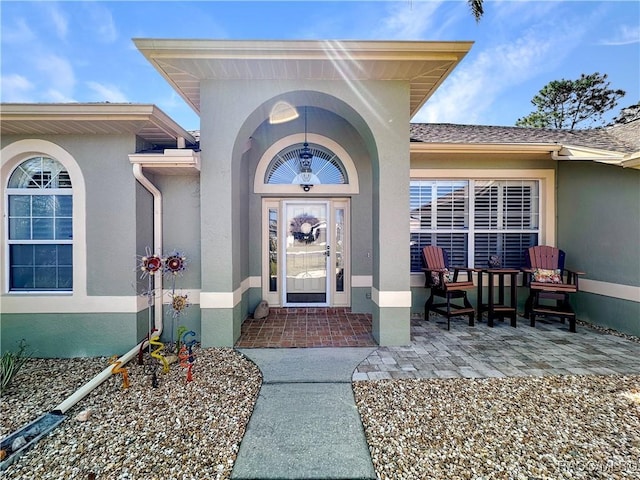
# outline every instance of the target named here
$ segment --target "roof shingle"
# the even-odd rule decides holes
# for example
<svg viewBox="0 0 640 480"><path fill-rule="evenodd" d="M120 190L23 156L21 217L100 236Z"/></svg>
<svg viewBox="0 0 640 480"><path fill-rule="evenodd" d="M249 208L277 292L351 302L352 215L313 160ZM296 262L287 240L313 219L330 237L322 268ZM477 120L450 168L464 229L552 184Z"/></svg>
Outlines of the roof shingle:
<svg viewBox="0 0 640 480"><path fill-rule="evenodd" d="M632 122L596 129L574 130L565 130L499 126L467 125L436 123L411 123L410 128L410 141L422 143L490 144L538 143L570 145L601 149L626 153L632 153L640 150L640 119Z"/></svg>

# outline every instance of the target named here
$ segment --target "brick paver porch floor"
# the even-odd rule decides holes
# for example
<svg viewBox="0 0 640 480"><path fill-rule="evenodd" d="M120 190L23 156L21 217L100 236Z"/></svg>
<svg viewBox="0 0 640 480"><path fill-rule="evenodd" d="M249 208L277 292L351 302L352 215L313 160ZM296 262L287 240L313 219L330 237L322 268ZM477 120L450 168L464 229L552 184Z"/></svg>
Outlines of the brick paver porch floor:
<svg viewBox="0 0 640 480"><path fill-rule="evenodd" d="M242 326L240 338L236 344L237 348L278 348L301 347L360 347L377 345L372 335L372 320L371 315L351 312L350 308L270 308L270 315L265 319L246 319Z"/></svg>

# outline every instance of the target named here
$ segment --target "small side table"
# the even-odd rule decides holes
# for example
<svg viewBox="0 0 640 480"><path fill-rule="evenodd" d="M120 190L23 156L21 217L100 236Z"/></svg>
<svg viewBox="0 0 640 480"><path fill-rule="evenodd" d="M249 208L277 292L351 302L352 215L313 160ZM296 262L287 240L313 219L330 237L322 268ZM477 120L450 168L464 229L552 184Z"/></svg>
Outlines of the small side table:
<svg viewBox="0 0 640 480"><path fill-rule="evenodd" d="M501 269L480 269L478 275L478 315L481 320L483 311L488 311L488 327L494 327L494 318L499 318L510 317L512 327L516 327L517 307L517 276L521 271L513 269ZM488 277L488 302L483 304L483 277L486 273ZM510 275L510 304L505 304L505 277ZM498 277L498 302L495 301L495 277Z"/></svg>

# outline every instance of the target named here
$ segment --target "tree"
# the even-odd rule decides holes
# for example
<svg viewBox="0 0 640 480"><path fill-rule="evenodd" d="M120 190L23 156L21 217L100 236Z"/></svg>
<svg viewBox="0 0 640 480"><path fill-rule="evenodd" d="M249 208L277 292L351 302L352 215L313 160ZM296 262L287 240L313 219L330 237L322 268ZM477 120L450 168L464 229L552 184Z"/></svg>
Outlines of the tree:
<svg viewBox="0 0 640 480"><path fill-rule="evenodd" d="M614 90L609 88L610 82L607 81L607 74L596 73L589 75L582 74L578 80L557 80L549 82L530 102L537 107L536 111L516 121L516 126L544 128L568 129L573 131L579 123L589 121L591 126L595 126L599 123L603 123L602 115L616 106L619 99L624 96L626 92L622 90Z"/></svg>
<svg viewBox="0 0 640 480"><path fill-rule="evenodd" d="M640 101L636 104L621 109L617 117L613 120L612 124L624 124L629 123L633 121L640 120Z"/></svg>
<svg viewBox="0 0 640 480"><path fill-rule="evenodd" d="M483 0L467 0L467 2L471 9L472 13L474 16L477 22L480 20L484 13L483 8Z"/></svg>

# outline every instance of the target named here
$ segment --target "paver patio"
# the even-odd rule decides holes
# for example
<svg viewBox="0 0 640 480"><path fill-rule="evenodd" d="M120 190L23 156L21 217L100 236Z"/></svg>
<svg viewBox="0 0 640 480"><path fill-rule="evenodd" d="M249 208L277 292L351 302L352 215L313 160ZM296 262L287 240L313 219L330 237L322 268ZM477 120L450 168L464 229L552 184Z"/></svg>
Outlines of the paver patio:
<svg viewBox="0 0 640 480"><path fill-rule="evenodd" d="M566 374L617 374L640 373L640 343L579 324L576 333L569 333L567 324L543 318L538 319L535 327L530 327L527 320L518 315L516 328L511 327L508 321L496 321L493 328L488 327L486 317L471 328L464 320L454 319L451 324L451 331L447 331L445 319L432 314L428 322L418 315L411 320L411 345L378 348L354 371L353 380L372 380L398 378L477 378L533 375L538 376ZM349 309L300 308L296 309L273 309L268 318L260 320L249 319L243 324L241 337L235 347L240 348L265 348L374 346L370 315L351 313Z"/></svg>
<svg viewBox="0 0 640 480"><path fill-rule="evenodd" d="M576 333L569 333L568 324L542 319L537 321L535 327L530 327L527 320L518 317L518 328L511 327L508 322L497 322L495 327L489 328L485 320L472 327L460 320L452 321L451 330L447 331L445 319L433 315L429 322L415 316L411 322L411 344L407 346L391 347L380 347L358 366L352 380L370 380L408 378L471 378L562 375L567 374L590 375L640 373L640 343L618 336L598 331L587 326L578 325Z"/></svg>

